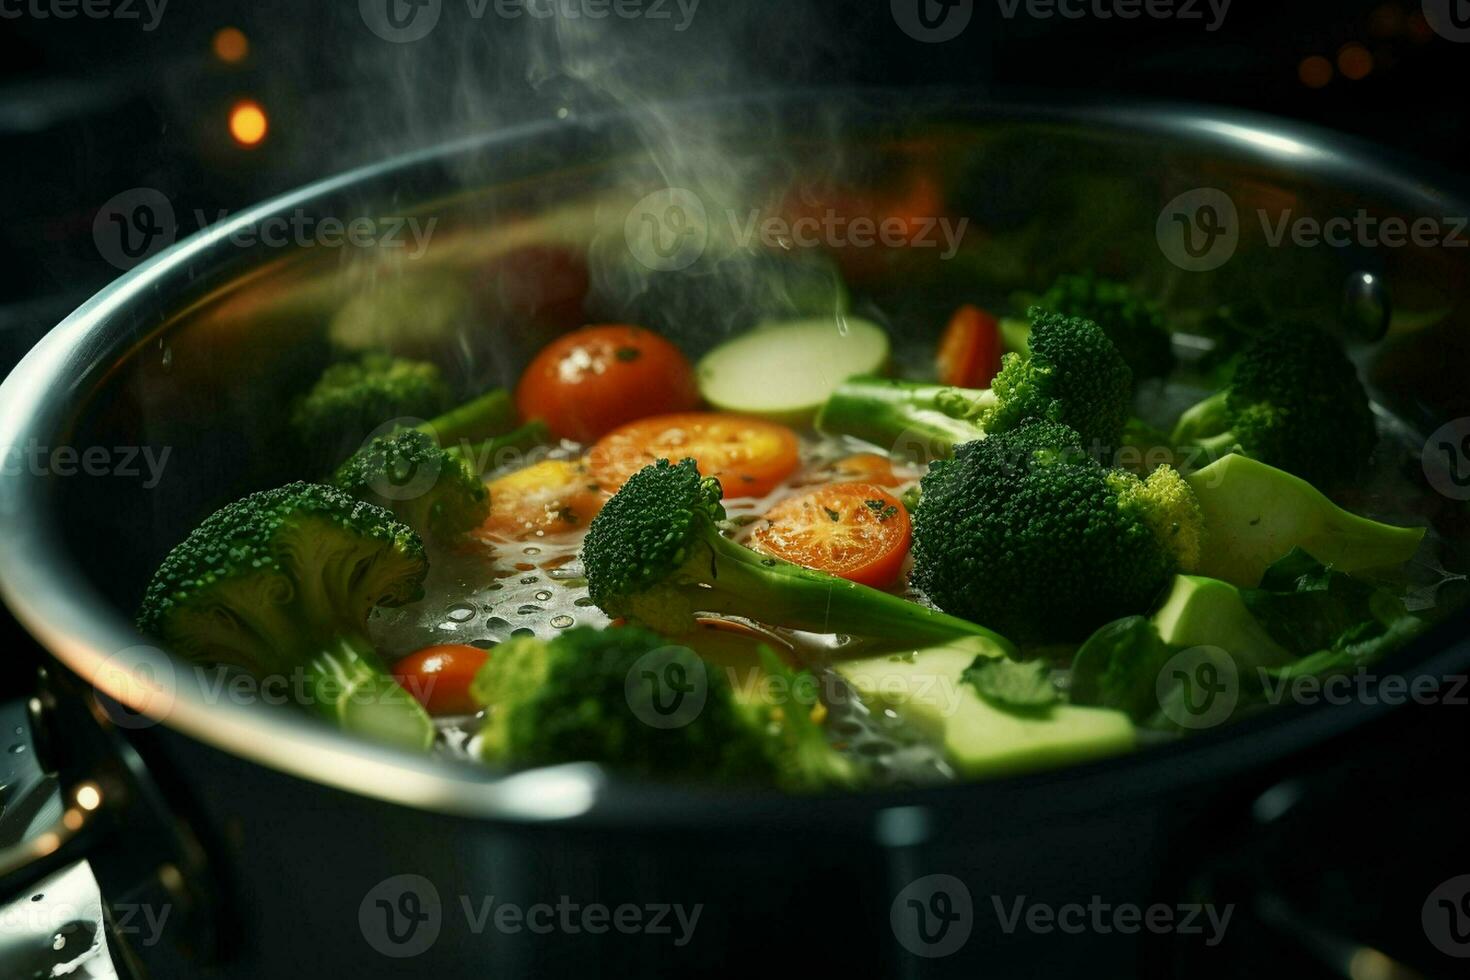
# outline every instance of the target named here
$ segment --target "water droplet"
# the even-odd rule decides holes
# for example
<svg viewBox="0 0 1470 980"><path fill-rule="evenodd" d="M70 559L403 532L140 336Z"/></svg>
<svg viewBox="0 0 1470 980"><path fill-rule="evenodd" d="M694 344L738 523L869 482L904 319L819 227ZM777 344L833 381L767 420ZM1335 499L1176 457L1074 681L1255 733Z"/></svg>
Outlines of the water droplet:
<svg viewBox="0 0 1470 980"><path fill-rule="evenodd" d="M26 750L26 744L18 743L10 746L9 748L9 752L16 755L24 753Z"/></svg>
<svg viewBox="0 0 1470 980"><path fill-rule="evenodd" d="M487 591L498 591L503 589L504 587L503 583L496 581L487 586Z"/></svg>
<svg viewBox="0 0 1470 980"><path fill-rule="evenodd" d="M173 353L171 345L165 345L163 346L161 364L166 369L171 367L173 359Z"/></svg>
<svg viewBox="0 0 1470 980"><path fill-rule="evenodd" d="M550 624L557 629L565 629L572 626L575 621L573 617L565 614L561 614L554 617L550 620Z"/></svg>
<svg viewBox="0 0 1470 980"><path fill-rule="evenodd" d="M457 623L463 623L468 622L475 618L476 614L475 608L471 605L467 603L457 603L449 608L446 614L447 618L452 622Z"/></svg>
<svg viewBox="0 0 1470 980"><path fill-rule="evenodd" d="M52 936L51 948L55 951L62 950L66 944L66 937L59 932Z"/></svg>
<svg viewBox="0 0 1470 980"><path fill-rule="evenodd" d="M523 549L523 553L527 555L537 555L541 553L542 549L535 546L528 546Z"/></svg>
<svg viewBox="0 0 1470 980"><path fill-rule="evenodd" d="M524 604L517 608L517 614L523 616L534 615L545 611L542 607L532 604Z"/></svg>
<svg viewBox="0 0 1470 980"><path fill-rule="evenodd" d="M24 728L21 726L16 726L14 729L14 734L18 736L24 734Z"/></svg>
<svg viewBox="0 0 1470 980"><path fill-rule="evenodd" d="M500 629L509 627L511 625L509 621L501 617L492 617L487 620L486 625L492 629Z"/></svg>
<svg viewBox="0 0 1470 980"><path fill-rule="evenodd" d="M40 902L45 898L44 893L37 893L31 897L31 902Z"/></svg>
<svg viewBox="0 0 1470 980"><path fill-rule="evenodd" d="M514 637L535 637L535 631L526 627L521 627L512 631L511 636Z"/></svg>
<svg viewBox="0 0 1470 980"><path fill-rule="evenodd" d="M587 607L591 607L593 603L589 596L581 596L574 600L574 605L580 607L586 608Z"/></svg>
<svg viewBox="0 0 1470 980"><path fill-rule="evenodd" d="M520 584L533 584L539 581L539 576L528 576L520 579Z"/></svg>
<svg viewBox="0 0 1470 980"><path fill-rule="evenodd" d="M553 596L553 593L547 590L539 590L534 593L534 598L541 602L546 602L551 600Z"/></svg>

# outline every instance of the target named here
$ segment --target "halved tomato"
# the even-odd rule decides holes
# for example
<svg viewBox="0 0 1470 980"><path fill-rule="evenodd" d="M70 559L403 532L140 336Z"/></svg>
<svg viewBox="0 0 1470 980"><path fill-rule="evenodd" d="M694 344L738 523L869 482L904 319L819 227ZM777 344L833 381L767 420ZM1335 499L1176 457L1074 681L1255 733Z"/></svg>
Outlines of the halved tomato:
<svg viewBox="0 0 1470 980"><path fill-rule="evenodd" d="M1001 349L998 322L994 316L978 307L966 304L957 309L944 332L936 356L938 372L941 383L959 387L976 388L989 386L1001 367Z"/></svg>
<svg viewBox="0 0 1470 980"><path fill-rule="evenodd" d="M469 693L470 683L490 654L484 649L466 644L444 644L426 647L412 653L395 663L392 672L396 680L433 715L460 715L473 713L478 707Z"/></svg>
<svg viewBox="0 0 1470 980"><path fill-rule="evenodd" d="M621 426L604 436L589 453L588 462L598 482L613 492L640 469L660 459L679 460L691 456L698 464L702 476L719 478L725 498L764 496L792 474L799 466L799 442L793 430L772 422L734 414L689 412L651 417Z"/></svg>
<svg viewBox="0 0 1470 980"><path fill-rule="evenodd" d="M505 539L516 540L555 535L585 528L609 496L581 461L545 460L490 482L491 514L480 531Z"/></svg>
<svg viewBox="0 0 1470 980"><path fill-rule="evenodd" d="M892 585L900 575L911 541L910 519L901 501L874 483L845 483L828 485L781 502L765 515L766 524L754 531L753 542L756 549L782 559L880 589Z"/></svg>

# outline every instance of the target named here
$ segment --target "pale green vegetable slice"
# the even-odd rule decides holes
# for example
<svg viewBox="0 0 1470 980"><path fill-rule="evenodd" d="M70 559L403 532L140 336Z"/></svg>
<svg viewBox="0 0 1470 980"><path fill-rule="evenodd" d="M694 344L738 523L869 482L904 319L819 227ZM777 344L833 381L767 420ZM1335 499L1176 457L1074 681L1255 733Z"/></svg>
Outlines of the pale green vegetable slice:
<svg viewBox="0 0 1470 980"><path fill-rule="evenodd" d="M851 376L882 371L889 357L889 340L882 328L865 319L844 315L840 317L811 318L765 324L721 344L700 360L696 371L701 394L712 405L722 410L754 415L789 424L805 424L842 381Z"/></svg>

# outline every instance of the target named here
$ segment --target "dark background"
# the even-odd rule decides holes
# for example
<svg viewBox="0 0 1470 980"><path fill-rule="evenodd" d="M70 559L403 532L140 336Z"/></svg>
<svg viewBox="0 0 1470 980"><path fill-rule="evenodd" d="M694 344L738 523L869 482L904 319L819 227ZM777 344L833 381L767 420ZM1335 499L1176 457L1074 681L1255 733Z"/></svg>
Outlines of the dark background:
<svg viewBox="0 0 1470 980"><path fill-rule="evenodd" d="M974 0L973 20L959 37L944 43L919 43L898 29L887 1L702 0L682 33L670 21L604 19L591 58L573 54L546 19L470 16L470 0L443 0L440 22L428 38L392 45L368 31L356 1L168 3L155 24L142 0L111 0L136 17L37 16L55 0L2 0L0 9L0 363L9 364L45 329L118 272L97 253L90 222L108 197L138 186L157 188L174 202L181 234L194 229L196 212L214 217L346 166L451 135L611 99L623 101L792 85L981 84L1208 103L1271 112L1347 131L1461 169L1468 138L1461 126L1467 46L1451 42L1427 27L1418 3L1359 0L1289 3L1234 0L1217 31L1205 0L1196 4L1204 19L1104 20L1030 17L1024 4L1009 18L999 0ZM258 146L242 148L228 134L229 109L244 97L262 104L270 129ZM216 31L231 25L244 33L249 52L230 63L211 50ZM1313 55L1330 64L1330 78L1316 88L1301 80L1302 62ZM1343 74L1363 53L1373 60L1365 77Z"/></svg>

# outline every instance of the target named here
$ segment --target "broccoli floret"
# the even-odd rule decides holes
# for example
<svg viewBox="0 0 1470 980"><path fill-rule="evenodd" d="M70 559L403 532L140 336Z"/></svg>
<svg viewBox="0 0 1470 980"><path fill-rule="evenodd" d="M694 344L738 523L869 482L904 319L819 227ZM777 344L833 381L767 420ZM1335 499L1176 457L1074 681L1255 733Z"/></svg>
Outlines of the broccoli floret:
<svg viewBox="0 0 1470 980"><path fill-rule="evenodd" d="M347 448L360 444L367 435L382 424L396 418L431 419L452 406L452 395L437 366L371 352L354 361L327 366L312 390L295 405L292 425L303 445L318 451L331 453L335 461Z"/></svg>
<svg viewBox="0 0 1470 980"><path fill-rule="evenodd" d="M1163 465L1144 479L1121 469L1107 469L1083 451L1076 432L1055 423L1035 423L959 447L953 460L936 462L921 482L922 496L913 518L913 581L943 610L993 627L1023 642L1078 640L1106 621L1146 611L1175 572L1196 572L1243 586L1255 586L1270 564L1297 547L1345 572L1400 564L1413 555L1423 529L1392 527L1344 512L1299 477L1234 454L1186 477Z"/></svg>
<svg viewBox="0 0 1470 980"><path fill-rule="evenodd" d="M148 587L137 618L139 629L195 661L238 666L260 677L288 677L302 670L309 685L311 706L346 729L396 744L426 750L434 732L426 712L397 684L383 666L366 634L367 617L375 607L400 605L420 599L428 565L421 539L388 511L351 498L333 487L299 483L259 492L224 507L204 521L164 559Z"/></svg>
<svg viewBox="0 0 1470 980"><path fill-rule="evenodd" d="M483 443L442 449L434 436L417 429L403 430L373 439L338 469L331 483L358 499L392 510L399 519L422 534L448 542L482 525L490 514L490 496L481 476L482 470L508 449L525 450L545 440L545 425L537 421Z"/></svg>
<svg viewBox="0 0 1470 980"><path fill-rule="evenodd" d="M1048 642L1083 638L1101 623L1147 608L1166 586L1172 573L1197 561L1203 524L1188 485L1171 469L1161 466L1146 482L1125 471L1106 468L1084 451L1076 431L1056 423L1037 422L958 447L954 459L936 462L921 482L922 498L914 516L914 583L944 610L987 625L1023 642Z"/></svg>
<svg viewBox="0 0 1470 980"><path fill-rule="evenodd" d="M1315 328L1303 326L1277 330L1251 341L1242 352L1229 386L1183 413L1171 436L1182 454L1202 455L1211 459L1236 450L1315 483L1333 483L1351 478L1363 468L1378 438L1368 398L1352 364L1336 341Z"/></svg>
<svg viewBox="0 0 1470 980"><path fill-rule="evenodd" d="M442 446L450 447L459 442L479 440L506 432L516 423L516 412L508 391L496 388L455 407L449 388L434 365L373 352L355 361L329 365L311 391L295 407L292 423L299 441L320 457L336 463L374 431L394 420L424 420L412 427L434 436Z"/></svg>
<svg viewBox="0 0 1470 980"><path fill-rule="evenodd" d="M988 636L1009 648L1011 644L986 629L898 597L830 575L759 554L723 536L717 523L724 518L719 480L702 477L692 458L675 464L663 459L639 471L607 502L591 524L581 552L592 600L610 616L627 618L672 635L692 630L696 611L747 617L771 625L820 632L839 632L909 644L975 634Z"/></svg>
<svg viewBox="0 0 1470 980"><path fill-rule="evenodd" d="M777 784L789 789L816 789L851 781L851 767L829 747L820 726L811 719L812 704L771 706L740 698L724 672L706 664L692 651L636 626L599 630L581 626L549 640L516 638L495 648L473 682L472 695L489 710L481 736L481 756L488 761L520 768L588 760L638 776L744 784ZM796 676L765 650L763 664L793 682Z"/></svg>
<svg viewBox="0 0 1470 980"><path fill-rule="evenodd" d="M1096 322L1113 342L1137 379L1163 377L1173 369L1175 361L1170 335L1159 307L1123 283L1089 273L1061 275L1036 301L1037 305L1049 311L1071 317L1079 317Z"/></svg>
<svg viewBox="0 0 1470 980"><path fill-rule="evenodd" d="M1031 419L1065 423L1080 433L1087 445L1102 450L1116 449L1131 412L1133 386L1132 371L1104 332L1092 321L1031 309L1030 357L1008 352L990 389L974 390L872 378L852 378L840 386L820 412L816 425L827 433L852 435L874 444L904 450L919 449L932 456L949 456L955 445L1014 428ZM899 445L913 439L918 446Z"/></svg>

